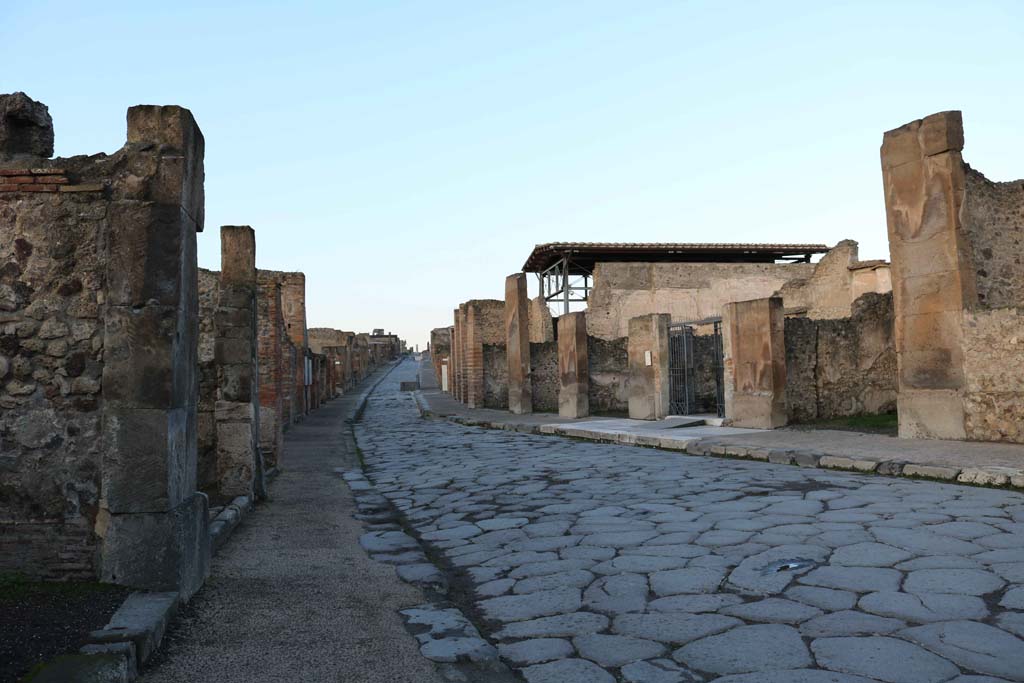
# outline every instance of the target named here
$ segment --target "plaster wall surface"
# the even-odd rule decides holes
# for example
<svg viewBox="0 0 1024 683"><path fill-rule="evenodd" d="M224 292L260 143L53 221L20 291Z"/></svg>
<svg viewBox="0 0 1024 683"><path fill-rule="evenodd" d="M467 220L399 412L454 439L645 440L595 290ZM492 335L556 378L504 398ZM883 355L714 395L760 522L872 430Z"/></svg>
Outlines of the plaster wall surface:
<svg viewBox="0 0 1024 683"><path fill-rule="evenodd" d="M771 296L791 280L812 277L815 264L649 263L597 263L594 273L594 285L589 298L587 313L588 334L607 340L628 336L629 320L634 317L655 313L668 313L674 322L692 321L720 315L724 303Z"/></svg>

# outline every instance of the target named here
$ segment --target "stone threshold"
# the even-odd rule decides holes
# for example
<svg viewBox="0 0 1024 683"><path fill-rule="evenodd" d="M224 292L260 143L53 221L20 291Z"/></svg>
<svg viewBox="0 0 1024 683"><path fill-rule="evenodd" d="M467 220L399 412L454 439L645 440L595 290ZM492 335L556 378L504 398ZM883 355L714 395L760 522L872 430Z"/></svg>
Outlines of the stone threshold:
<svg viewBox="0 0 1024 683"><path fill-rule="evenodd" d="M643 434L621 430L587 428L586 423L532 424L482 419L461 415L440 415L430 410L422 396L416 393L417 405L422 416L439 417L463 425L542 435L553 435L599 442L655 448L693 455L753 460L787 465L929 480L994 488L1024 489L1024 467L988 466L957 467L942 463L911 462L906 460L853 456L846 452L817 450L758 447L729 441L727 437L684 437L680 435Z"/></svg>

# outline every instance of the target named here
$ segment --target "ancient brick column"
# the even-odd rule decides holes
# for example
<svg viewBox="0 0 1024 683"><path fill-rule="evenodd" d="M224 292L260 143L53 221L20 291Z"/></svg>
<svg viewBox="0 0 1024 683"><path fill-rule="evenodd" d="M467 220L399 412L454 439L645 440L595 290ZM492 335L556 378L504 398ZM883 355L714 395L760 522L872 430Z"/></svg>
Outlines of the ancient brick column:
<svg viewBox="0 0 1024 683"><path fill-rule="evenodd" d="M218 380L217 400L215 413L217 436L217 477L219 494L226 498L263 492L263 470L259 447L259 407L256 329L256 301L255 234L250 226L222 226L221 231L221 294L215 320L216 334L215 352Z"/></svg>
<svg viewBox="0 0 1024 683"><path fill-rule="evenodd" d="M310 410L307 395L307 379L309 375L307 364L308 338L307 333L305 303L305 275L300 272L277 273L282 286L282 311L288 336L295 349L295 358L293 364L293 379L290 385L290 391L293 397L292 404L292 422L297 421Z"/></svg>
<svg viewBox="0 0 1024 683"><path fill-rule="evenodd" d="M141 195L126 191L108 207L109 232L103 373L104 449L102 469L103 513L96 523L103 538L101 580L149 589L178 589L188 596L200 586L208 571L209 546L206 496L196 493L197 309L196 233L203 226L203 137L190 112L179 107L137 106L128 111L128 148L137 147L156 170L147 183L134 182L125 188L146 188Z"/></svg>
<svg viewBox="0 0 1024 683"><path fill-rule="evenodd" d="M281 286L273 274L266 271L257 271L257 354L259 406L259 446L264 464L268 469L278 465L283 441L283 426L287 420L283 398L283 382L286 375L283 343L285 334L281 305Z"/></svg>
<svg viewBox="0 0 1024 683"><path fill-rule="evenodd" d="M507 276L505 284L505 309L506 351L508 367L508 402L510 412L517 414L532 413L532 387L530 373L530 344L529 305L525 272Z"/></svg>
<svg viewBox="0 0 1024 683"><path fill-rule="evenodd" d="M463 375L466 393L464 401L469 408L482 408L484 404L484 375L482 329L482 322L479 308L472 301L466 305L465 324L464 358L465 362Z"/></svg>
<svg viewBox="0 0 1024 683"><path fill-rule="evenodd" d="M452 354L453 368L452 394L457 401L464 401L463 380L463 337L464 333L463 316L464 305L461 305L453 311L453 331Z"/></svg>
<svg viewBox="0 0 1024 683"><path fill-rule="evenodd" d="M900 437L965 439L963 398L964 368L962 316L966 303L976 301L975 274L961 220L966 185L962 152L964 139L960 111L937 113L884 134L881 157L892 268L896 343L898 362L898 401Z"/></svg>
<svg viewBox="0 0 1024 683"><path fill-rule="evenodd" d="M786 401L786 370L784 340L784 319L782 298L776 297L729 303L723 307L723 336L725 403L725 415L733 426L768 429L784 426L787 422Z"/></svg>
<svg viewBox="0 0 1024 683"><path fill-rule="evenodd" d="M560 416L572 418L589 416L589 375L588 344L585 312L575 312L564 314L558 318L557 327L558 364L560 383L558 399Z"/></svg>
<svg viewBox="0 0 1024 683"><path fill-rule="evenodd" d="M629 395L628 401L629 417L633 419L654 420L665 418L669 411L669 351L668 328L671 318L670 314L650 314L629 319L628 327L628 355L629 377L628 383Z"/></svg>

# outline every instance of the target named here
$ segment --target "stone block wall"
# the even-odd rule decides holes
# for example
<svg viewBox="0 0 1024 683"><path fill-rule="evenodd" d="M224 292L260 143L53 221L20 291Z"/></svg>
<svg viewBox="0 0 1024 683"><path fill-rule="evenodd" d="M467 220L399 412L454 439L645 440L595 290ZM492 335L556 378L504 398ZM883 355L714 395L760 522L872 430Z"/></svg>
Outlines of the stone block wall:
<svg viewBox="0 0 1024 683"><path fill-rule="evenodd" d="M949 110L915 121L884 134L881 157L892 265L899 392L898 400L900 436L1024 442L1024 384L1012 369L1020 367L1024 348L1021 335L1024 330L1024 268L1020 256L1024 230L1024 181L993 183L962 161L964 138L961 113Z"/></svg>
<svg viewBox="0 0 1024 683"><path fill-rule="evenodd" d="M203 137L189 111L178 107L141 106L129 108L127 143L114 154L52 159L52 128L46 107L20 94L0 98L0 286L0 460L0 535L3 539L0 570L47 578L94 578L144 589L179 590L188 598L202 583L208 567L207 500L197 491L198 303L196 233L203 228Z"/></svg>
<svg viewBox="0 0 1024 683"><path fill-rule="evenodd" d="M859 244L852 240L843 240L831 249L815 266L809 277L791 280L780 289L777 295L783 298L785 309L790 312L801 312L809 318L820 319L835 319L848 318L852 315L854 302L865 293L886 293L892 290L889 264L883 261L859 261Z"/></svg>
<svg viewBox="0 0 1024 683"><path fill-rule="evenodd" d="M793 317L785 319L786 379L786 402L790 421L801 422L864 414L878 414L894 411L896 406L896 356L893 329L892 295L868 293L855 302L852 316L848 318L823 320L804 317Z"/></svg>
<svg viewBox="0 0 1024 683"><path fill-rule="evenodd" d="M486 387L484 349L484 345L498 345L505 347L504 302L497 300L471 300L460 306L456 319L456 333L458 358L456 367L460 393L455 396L469 407L484 407ZM500 373L506 377L505 383L507 387L507 367Z"/></svg>
<svg viewBox="0 0 1024 683"><path fill-rule="evenodd" d="M591 414L616 415L623 416L628 414L629 388L628 337L611 340L606 340L588 335L587 346L589 381L589 404Z"/></svg>
<svg viewBox="0 0 1024 683"><path fill-rule="evenodd" d="M669 378L669 325L671 321L669 314L650 314L632 318L629 322L629 334L627 343L629 376L628 389L628 410L630 418L646 420L662 419L668 415L670 395Z"/></svg>

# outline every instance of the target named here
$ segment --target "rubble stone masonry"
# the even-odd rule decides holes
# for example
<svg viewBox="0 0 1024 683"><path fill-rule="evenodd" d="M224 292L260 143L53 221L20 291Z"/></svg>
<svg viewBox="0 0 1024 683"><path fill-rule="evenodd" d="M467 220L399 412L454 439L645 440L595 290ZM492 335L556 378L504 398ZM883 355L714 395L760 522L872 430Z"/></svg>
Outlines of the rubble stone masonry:
<svg viewBox="0 0 1024 683"><path fill-rule="evenodd" d="M179 107L141 106L129 108L127 143L114 154L52 159L52 127L44 106L21 94L0 97L0 316L0 570L47 578L96 578L143 589L195 591L206 576L209 555L206 497L196 492L198 363L196 232L203 228L203 137L190 112Z"/></svg>
<svg viewBox="0 0 1024 683"><path fill-rule="evenodd" d="M257 270L257 296L256 300L257 340L260 436L260 449L267 469L278 466L283 440L283 430L288 420L292 395L284 391L285 383L289 386L293 375L286 361L285 354L292 354L282 313L280 282L273 274L262 270Z"/></svg>

